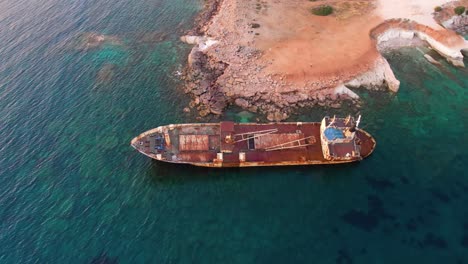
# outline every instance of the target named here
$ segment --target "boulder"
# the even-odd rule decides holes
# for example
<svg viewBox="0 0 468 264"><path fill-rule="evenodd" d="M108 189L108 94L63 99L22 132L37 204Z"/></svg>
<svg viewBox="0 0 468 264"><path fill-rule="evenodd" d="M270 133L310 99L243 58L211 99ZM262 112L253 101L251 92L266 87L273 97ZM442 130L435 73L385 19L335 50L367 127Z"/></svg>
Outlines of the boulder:
<svg viewBox="0 0 468 264"><path fill-rule="evenodd" d="M224 109L227 105L225 101L216 101L210 105L210 112L217 115L221 115L222 114Z"/></svg>
<svg viewBox="0 0 468 264"><path fill-rule="evenodd" d="M249 107L249 105L250 105L248 101L242 98L237 98L234 103L238 106L245 109Z"/></svg>
<svg viewBox="0 0 468 264"><path fill-rule="evenodd" d="M211 111L207 109L203 109L199 111L199 115L202 117L203 117L207 116L210 112Z"/></svg>
<svg viewBox="0 0 468 264"><path fill-rule="evenodd" d="M267 118L268 120L274 122L272 121L278 122L288 118L288 115L285 113L281 113L279 110L274 112L269 112L267 116Z"/></svg>

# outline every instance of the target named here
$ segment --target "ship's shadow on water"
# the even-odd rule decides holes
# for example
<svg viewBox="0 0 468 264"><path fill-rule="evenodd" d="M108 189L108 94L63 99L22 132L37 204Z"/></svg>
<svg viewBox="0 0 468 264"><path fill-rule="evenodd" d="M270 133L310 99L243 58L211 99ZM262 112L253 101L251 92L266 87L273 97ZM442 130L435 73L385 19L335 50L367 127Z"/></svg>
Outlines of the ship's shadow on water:
<svg viewBox="0 0 468 264"><path fill-rule="evenodd" d="M173 184L200 181L212 182L216 181L236 178L237 179L256 178L279 177L291 177L291 173L296 176L320 180L329 174L333 176L333 181L340 181L341 178L349 177L350 172L357 172L361 166L360 162L356 162L343 164L328 165L278 166L252 167L243 167L211 168L201 167L185 164L178 164L168 163L151 160L145 177L153 184Z"/></svg>

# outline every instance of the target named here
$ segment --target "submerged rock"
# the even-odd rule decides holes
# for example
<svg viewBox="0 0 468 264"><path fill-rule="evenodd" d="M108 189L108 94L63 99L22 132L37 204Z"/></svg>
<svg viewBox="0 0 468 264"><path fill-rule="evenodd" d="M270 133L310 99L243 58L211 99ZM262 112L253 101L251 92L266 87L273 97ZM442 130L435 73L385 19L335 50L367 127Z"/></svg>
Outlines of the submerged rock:
<svg viewBox="0 0 468 264"><path fill-rule="evenodd" d="M79 36L75 48L79 50L87 50L101 47L103 44L108 43L115 45L122 45L122 42L117 36L101 34L94 32L87 32L89 33L84 33Z"/></svg>
<svg viewBox="0 0 468 264"><path fill-rule="evenodd" d="M139 36L138 41L140 43L156 43L161 42L167 39L168 35L166 32L149 32L147 33L142 34L144 35Z"/></svg>
<svg viewBox="0 0 468 264"><path fill-rule="evenodd" d="M429 54L425 54L424 57L431 63L436 65L440 65L441 63L437 61L431 56Z"/></svg>
<svg viewBox="0 0 468 264"><path fill-rule="evenodd" d="M98 84L102 84L109 83L111 82L114 76L116 65L112 64L105 64L98 72L96 77L96 81Z"/></svg>

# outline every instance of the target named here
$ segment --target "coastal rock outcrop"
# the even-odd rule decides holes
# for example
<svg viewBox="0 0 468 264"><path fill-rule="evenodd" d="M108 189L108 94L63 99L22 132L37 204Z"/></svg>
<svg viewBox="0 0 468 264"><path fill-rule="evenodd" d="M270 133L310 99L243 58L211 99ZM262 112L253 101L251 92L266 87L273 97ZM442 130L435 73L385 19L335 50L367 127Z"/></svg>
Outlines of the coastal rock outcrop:
<svg viewBox="0 0 468 264"><path fill-rule="evenodd" d="M429 54L425 54L424 57L431 63L435 65L441 65L441 63L436 60L431 56Z"/></svg>
<svg viewBox="0 0 468 264"><path fill-rule="evenodd" d="M403 40L412 41L416 38L423 41L445 58L453 65L459 67L464 67L462 50L468 49L468 42L461 36L452 31L446 30L436 30L407 19L394 19L386 21L373 29L369 35L376 40L378 49L385 49L388 45L386 43L396 39L397 40Z"/></svg>
<svg viewBox="0 0 468 264"><path fill-rule="evenodd" d="M369 89L381 89L387 87L393 92L397 92L399 88L400 82L395 76L389 65L387 60L381 56L377 59L376 59L374 67L368 71L361 74L345 84L346 87L354 88L365 87Z"/></svg>
<svg viewBox="0 0 468 264"><path fill-rule="evenodd" d="M345 95L348 96L353 99L359 99L359 95L358 95L344 85L339 85L334 89L334 93L339 96L341 95Z"/></svg>
<svg viewBox="0 0 468 264"><path fill-rule="evenodd" d="M443 21L441 24L446 28L451 29L461 34L467 34L468 32L468 15L464 14L463 15L459 15L453 16L447 20Z"/></svg>
<svg viewBox="0 0 468 264"><path fill-rule="evenodd" d="M461 6L468 7L468 0L456 0L458 1L453 1L446 3L440 7L440 11L433 13L433 17L435 21L444 27L444 28L452 30L460 34L464 35L468 33L468 14L465 12L460 15L455 14L454 10L456 6Z"/></svg>
<svg viewBox="0 0 468 264"><path fill-rule="evenodd" d="M195 36L185 35L180 38L180 40L188 44L197 45L198 45L198 50L203 51L207 49L218 42L215 39L207 37L201 36Z"/></svg>
<svg viewBox="0 0 468 264"><path fill-rule="evenodd" d="M181 37L181 40L194 46L188 57L188 66L185 72L186 91L194 97L189 107L198 109L201 116L211 114L221 114L226 105L233 104L252 112L263 113L269 121L278 121L286 119L298 108L315 105L334 108L340 108L346 101L359 107L361 98L350 89L362 87L369 89L386 89L397 93L400 84L387 61L380 53L385 50L408 45L428 45L454 65L463 67L463 50L468 47L467 43L462 37L451 31L443 30L436 30L407 19L396 19L384 20L373 17L367 17L373 24L365 23L365 19L354 19L342 14L338 17L347 18L346 23L331 19L323 25L332 27L325 30L319 26L309 27L310 18L309 14L300 14L301 18L295 19L299 7L288 5L280 1L269 3L268 12L276 12L274 16L261 15L253 6L237 0L207 0L214 5L206 5L206 10L199 16L197 26L188 35ZM284 19L293 17L290 22L302 30L297 30L281 26L275 28L274 23L280 16ZM335 35L331 36L328 32L344 32L341 39ZM339 50L347 40L348 44L349 52ZM349 21L354 22L353 27L341 30L349 25ZM315 5L297 1L297 5ZM333 47L322 48L332 41ZM313 22L320 22L317 17Z"/></svg>
<svg viewBox="0 0 468 264"><path fill-rule="evenodd" d="M194 97L193 106L197 106L201 116L205 116L210 113L220 115L227 105L227 99L217 83L217 78L224 73L224 70L228 64L215 60L195 47L189 55L188 62L188 67L185 71L184 78L186 81L186 92L191 93Z"/></svg>

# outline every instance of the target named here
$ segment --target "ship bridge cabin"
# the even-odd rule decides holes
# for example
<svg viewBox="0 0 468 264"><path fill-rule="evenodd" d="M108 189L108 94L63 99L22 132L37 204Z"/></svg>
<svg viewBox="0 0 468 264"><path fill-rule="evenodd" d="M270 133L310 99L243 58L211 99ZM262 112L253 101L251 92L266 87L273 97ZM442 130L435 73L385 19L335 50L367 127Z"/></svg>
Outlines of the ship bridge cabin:
<svg viewBox="0 0 468 264"><path fill-rule="evenodd" d="M323 154L325 159L330 160L358 160L362 159L360 152L360 142L356 135L356 131L360 121L360 115L356 122L353 117L349 116L346 118L326 117L321 121L320 134Z"/></svg>

